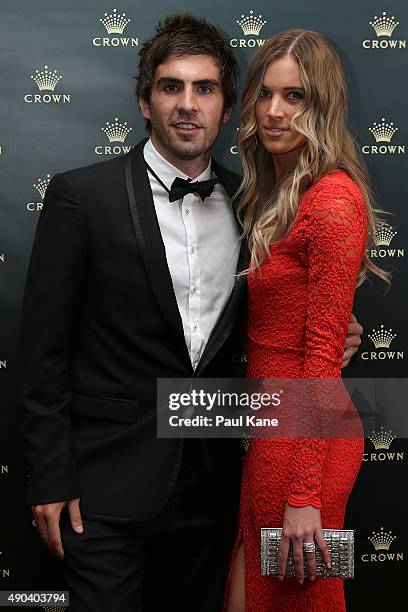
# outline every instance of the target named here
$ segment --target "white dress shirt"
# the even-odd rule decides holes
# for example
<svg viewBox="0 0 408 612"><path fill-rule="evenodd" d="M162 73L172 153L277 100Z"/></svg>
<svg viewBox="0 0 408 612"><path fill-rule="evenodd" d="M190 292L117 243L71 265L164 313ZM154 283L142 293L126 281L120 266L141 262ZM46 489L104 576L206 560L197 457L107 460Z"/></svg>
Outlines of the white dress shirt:
<svg viewBox="0 0 408 612"><path fill-rule="evenodd" d="M202 202L201 198L195 194L188 194L181 200L169 202L168 193L152 174L148 172L156 214L165 248L167 262L182 322L186 344L189 352L193 368L196 368L211 333L230 296L235 280L235 276L240 247L239 233L234 217L229 197L221 183L217 183L212 194ZM149 139L144 148L144 157L147 163L169 190L176 176L187 180L189 177L168 162L155 148ZM202 181L213 177L210 164L194 181Z"/></svg>

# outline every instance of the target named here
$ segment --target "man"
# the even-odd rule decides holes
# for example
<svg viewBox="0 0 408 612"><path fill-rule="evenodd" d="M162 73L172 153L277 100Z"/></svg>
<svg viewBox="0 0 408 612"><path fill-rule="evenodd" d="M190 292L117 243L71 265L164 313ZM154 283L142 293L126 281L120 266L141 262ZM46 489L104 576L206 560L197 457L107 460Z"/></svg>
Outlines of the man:
<svg viewBox="0 0 408 612"><path fill-rule="evenodd" d="M148 123L151 138L138 144L127 156L57 175L50 183L37 229L24 298L22 398L26 411L25 431L31 474L29 497L39 534L52 552L64 559L64 569L74 611L214 612L220 609L229 556L234 535L242 457L239 441L162 439L156 437L156 378L225 377L243 375L239 357L244 352L237 332L245 294L245 282L235 276L249 263L230 202L239 185L239 177L211 160L212 146L236 99L235 80L237 66L231 50L213 26L189 15L167 17L141 51L137 90L140 107ZM344 361L356 350L351 347Z"/></svg>

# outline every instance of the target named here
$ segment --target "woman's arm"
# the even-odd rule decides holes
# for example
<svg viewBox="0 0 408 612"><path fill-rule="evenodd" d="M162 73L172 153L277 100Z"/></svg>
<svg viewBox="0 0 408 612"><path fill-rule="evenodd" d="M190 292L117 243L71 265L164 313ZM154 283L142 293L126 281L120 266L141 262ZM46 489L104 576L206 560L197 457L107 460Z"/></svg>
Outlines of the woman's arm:
<svg viewBox="0 0 408 612"><path fill-rule="evenodd" d="M356 186L352 192L349 188L333 182L317 187L302 212L306 219L306 235L308 259L308 299L305 338L304 380L312 379L307 387L315 392L319 391L318 405L314 406L311 397L309 403L312 412L309 416L313 425L316 418L322 419L321 411L331 404L333 397L327 397L331 383L322 381L321 385L316 385L316 379L334 379L340 377L344 344L354 297L356 281L367 240L367 226L364 201ZM319 509L320 499L321 473L327 442L320 438L301 438L298 442L293 464L290 491L288 502L294 506L312 505ZM320 412L313 414L313 410Z"/></svg>
<svg viewBox="0 0 408 612"><path fill-rule="evenodd" d="M321 529L320 515L322 471L328 444L323 434L325 423L330 417L330 406L335 406L336 399L330 392L334 385L328 379L339 378L348 323L352 307L357 276L367 241L367 226L364 201L358 189L334 183L333 178L316 187L302 210L305 220L308 261L308 300L305 339L304 381L305 385L306 407L305 418L310 421L310 432L316 432L316 421L322 428L322 436L298 438L290 472L290 486L285 512L279 570L281 577L285 575L286 561L290 540L293 546L297 579L303 583L303 542L312 542L314 538L322 551L327 565L330 560ZM307 559L311 580L315 575L315 555L308 553Z"/></svg>

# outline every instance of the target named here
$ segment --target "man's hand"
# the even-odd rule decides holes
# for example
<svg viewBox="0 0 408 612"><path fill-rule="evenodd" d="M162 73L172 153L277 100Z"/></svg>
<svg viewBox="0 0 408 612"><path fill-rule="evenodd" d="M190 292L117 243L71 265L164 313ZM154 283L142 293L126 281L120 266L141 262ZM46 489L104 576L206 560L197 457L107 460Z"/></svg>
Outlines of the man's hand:
<svg viewBox="0 0 408 612"><path fill-rule="evenodd" d="M77 533L83 533L83 526L80 511L80 497L75 499L47 504L41 504L32 506L33 517L40 536L51 552L62 560L64 556L64 552L61 539L60 528L60 516L62 509L66 506L69 513L71 523L73 530Z"/></svg>
<svg viewBox="0 0 408 612"><path fill-rule="evenodd" d="M352 312L349 320L344 352L342 362L342 368L348 366L353 355L357 352L359 347L361 343L361 336L363 332L363 328L358 322L356 318Z"/></svg>

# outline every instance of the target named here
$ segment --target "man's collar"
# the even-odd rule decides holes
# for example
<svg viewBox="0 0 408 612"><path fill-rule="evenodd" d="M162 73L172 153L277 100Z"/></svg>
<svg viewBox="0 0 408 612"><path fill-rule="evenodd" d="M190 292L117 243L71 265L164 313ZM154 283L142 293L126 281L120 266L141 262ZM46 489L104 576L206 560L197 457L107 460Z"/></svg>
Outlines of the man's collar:
<svg viewBox="0 0 408 612"><path fill-rule="evenodd" d="M174 166L163 157L157 150L150 139L145 144L143 152L144 158L147 163L154 171L169 190L175 178L178 177L188 180L190 177ZM211 170L211 159L207 167L200 175L193 179L195 181L203 181L211 178L212 173Z"/></svg>

